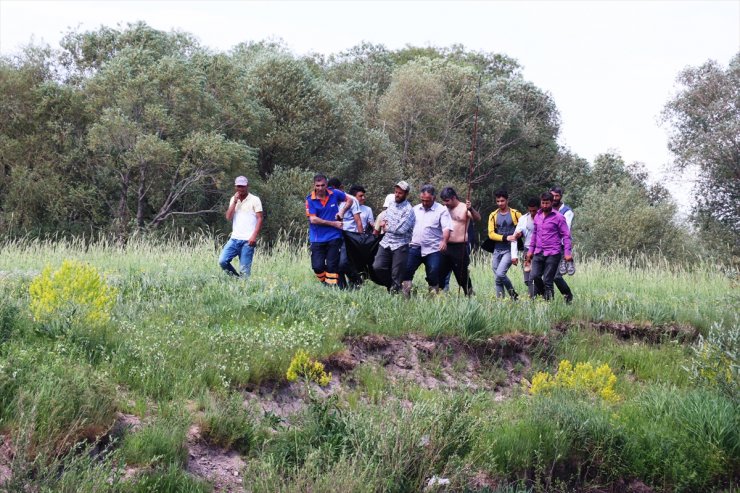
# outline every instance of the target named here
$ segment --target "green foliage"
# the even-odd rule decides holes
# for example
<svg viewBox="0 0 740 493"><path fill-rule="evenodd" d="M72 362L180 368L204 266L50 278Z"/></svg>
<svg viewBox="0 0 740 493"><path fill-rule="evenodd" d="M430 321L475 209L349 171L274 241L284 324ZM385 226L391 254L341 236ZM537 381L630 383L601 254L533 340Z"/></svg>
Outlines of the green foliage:
<svg viewBox="0 0 740 493"><path fill-rule="evenodd" d="M192 476L176 465L171 465L166 468L143 473L142 475L137 477L129 484L124 484L122 489L123 493L149 493L153 492L162 493L210 493L214 488L207 482Z"/></svg>
<svg viewBox="0 0 740 493"><path fill-rule="evenodd" d="M628 179L622 179L617 181L608 181L603 185L591 187L586 193L580 207L575 210L574 230L575 244L578 251L585 256L603 255L630 258L637 252L669 258L673 261L688 262L695 260L690 251L687 230L678 227L672 220L675 206L669 202L654 205L650 203L649 198L644 187L637 186Z"/></svg>
<svg viewBox="0 0 740 493"><path fill-rule="evenodd" d="M693 355L688 371L692 379L710 387L718 389L737 402L740 402L740 326L736 325L726 328L722 327L718 324L714 324L710 329L706 339L700 335L696 345L692 347Z"/></svg>
<svg viewBox="0 0 740 493"><path fill-rule="evenodd" d="M114 450L108 449L101 455L96 449L98 443L91 444L79 444L69 453L61 456L51 455L44 451L32 458L23 453L16 453L9 465L10 469L9 474L2 486L3 491L14 492L25 492L30 491L64 493L113 493L121 491L123 486L120 472L116 466L121 456ZM30 430L22 429L12 435L12 444L19 450L24 450L29 446Z"/></svg>
<svg viewBox="0 0 740 493"><path fill-rule="evenodd" d="M241 394L235 393L224 400L217 400L206 409L204 417L200 421L201 436L209 442L224 448L236 450L242 454L248 454L255 440L255 428L254 419L246 408Z"/></svg>
<svg viewBox="0 0 740 493"><path fill-rule="evenodd" d="M397 405L367 408L352 412L338 409L333 399L323 402L314 402L304 419L296 429L284 431L268 444L263 456L264 463L251 464L246 473L255 476L255 491L298 491L313 490L326 483L328 476L341 485L364 484L361 491L420 491L426 484L426 480L435 473L445 474L450 466L465 457L470 449L471 433L477 420L472 411L476 400L468 396L457 396L418 404L411 410L403 410ZM302 485L298 489L293 484Z"/></svg>
<svg viewBox="0 0 740 493"><path fill-rule="evenodd" d="M187 450L185 443L187 428L187 421L180 417L160 417L155 421L143 427L135 433L128 434L124 439L122 445L122 455L126 463L146 466L155 465L183 467L187 462Z"/></svg>
<svg viewBox="0 0 740 493"><path fill-rule="evenodd" d="M599 362L607 363L617 373L647 384L663 383L683 387L689 386L689 378L683 366L688 358L689 350L683 345L676 342L667 342L663 344L653 344L633 339L626 345L611 334L598 334L589 328L569 327L568 332L554 343L554 353L558 360L567 359L574 361L589 361L595 364ZM623 382L617 386L619 392L635 390Z"/></svg>
<svg viewBox="0 0 740 493"><path fill-rule="evenodd" d="M30 447L52 454L64 453L80 440L94 440L112 424L116 408L114 387L104 374L98 373L90 366L62 355L73 355L74 351L62 341L50 346L38 345L27 348L15 341L7 348L0 362L0 417L4 424L14 424L25 428L29 432Z"/></svg>
<svg viewBox="0 0 740 493"><path fill-rule="evenodd" d="M13 337L14 333L17 329L20 310L15 306L3 300L0 304L0 344L4 343Z"/></svg>
<svg viewBox="0 0 740 493"><path fill-rule="evenodd" d="M698 186L693 201L697 203L692 219L697 228L704 233L701 237L718 247L730 246L730 251L737 257L740 253L740 207L736 199L740 195L739 154L740 136L740 52L732 57L727 67L723 67L715 61L711 60L698 67L687 67L678 76L679 92L666 104L663 114L664 122L670 125L671 134L669 148L676 158L673 166L680 171L689 168L697 169Z"/></svg>
<svg viewBox="0 0 740 493"><path fill-rule="evenodd" d="M277 165L273 171L262 184L257 185L255 192L264 204L271 204L263 213L263 224L262 229L268 238L299 238L306 235L308 228L305 209L305 198L309 190L315 173L297 168L285 168Z"/></svg>
<svg viewBox="0 0 740 493"><path fill-rule="evenodd" d="M740 434L738 430L740 419L735 402L715 392L703 389L681 390L667 386L657 386L646 390L634 401L626 404L618 414L618 420L630 436L624 450L624 461L634 474L667 490L680 491L694 491L707 490L721 478L737 468L740 448Z"/></svg>
<svg viewBox="0 0 740 493"><path fill-rule="evenodd" d="M112 477L110 492L136 488L201 488L181 470L186 459L185 432L196 421L209 442L246 452L245 487L253 491L421 491L433 476L451 479L451 490L475 489L479 476L501 485L508 481L541 491L618 487L620 478L639 478L656 491L706 491L728 485L737 466L737 403L704 380L688 378L693 350L682 340L627 341L593 331L588 321L693 325L710 341L716 330L730 330L736 323L737 293L724 269L711 261L688 267L638 259L585 259L571 279L578 303L523 301L514 311L510 302L496 302L488 258L475 255L471 270L477 294L473 300L451 294L430 299L402 300L369 283L353 292L320 290L312 276L306 246L282 241L259 253L250 283L230 282L218 274L217 246L206 236L185 241L132 239L123 250L103 240L88 244L70 241L10 240L0 244L0 307L6 306L11 329L0 349L0 426L13 437L20 428L35 440L18 473L25 483L55 492L56 478L36 479L40 457L60 459L55 474L65 478L68 492L87 478L103 492L102 476ZM299 348L320 359L343 348L344 337L373 333L388 335L454 336L471 346L514 330L535 336L548 335L545 351L527 351L533 366L522 369L526 377L562 359L608 365L619 378L613 389L623 398L614 404L560 388L533 398L516 385L502 402L488 393L443 391L403 382L390 365L381 371L360 365L352 374L344 373L336 397L313 401L305 411L282 420L271 414L259 420L243 407L242 389L281 378ZM50 338L36 332L23 308L30 302L29 285L44 266L84 256L87 263L107 272L108 283L119 292L113 319L99 338L77 326L63 337ZM145 426L120 438L114 462L95 470L91 464L74 466L69 451L75 442L93 439L108 430L116 407L137 408ZM221 397L203 403L203 418L184 411L185 402L201 395ZM142 474L121 485L119 466L144 466ZM554 324L570 326L565 334L550 332ZM499 367L501 384L510 381L506 371ZM513 274L512 280L521 291L522 278Z"/></svg>

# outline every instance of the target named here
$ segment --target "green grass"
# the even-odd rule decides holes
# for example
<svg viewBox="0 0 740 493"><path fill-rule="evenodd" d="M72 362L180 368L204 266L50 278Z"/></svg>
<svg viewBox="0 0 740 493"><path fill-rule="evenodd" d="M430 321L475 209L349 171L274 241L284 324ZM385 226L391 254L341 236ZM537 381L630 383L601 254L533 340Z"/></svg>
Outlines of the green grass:
<svg viewBox="0 0 740 493"><path fill-rule="evenodd" d="M16 241L0 245L0 430L9 436L24 431L31 455L14 477L26 489L70 491L87 480L105 491L209 491L210 486L186 474L185 433L197 421L210 443L239 451L246 457L250 491L420 491L434 475L452 480L454 490L475 490L475 475L493 476L500 491L567 491L636 477L658 491L693 491L732 488L740 472L737 401L687 372L696 356L687 343L627 341L593 331L581 322L604 321L692 325L703 334L738 327L736 281L719 267L709 263L688 268L659 262L583 261L569 281L576 297L574 304L496 300L489 258L476 256L471 275L477 295L471 300L459 295L453 281L451 294L431 298L421 295L406 301L371 283L352 293L322 288L315 282L305 245L280 244L256 253L252 278L246 282L224 276L216 263L220 246L201 238L186 243L132 241L125 250L100 243ZM426 389L412 383L394 383L382 368L361 365L352 372L354 385L327 402L319 400L288 425L243 408L242 389L284 379L289 362L299 348L318 359L342 348L343 336L376 333L398 336L414 332L431 336L451 335L474 341L516 331L551 335L551 349L533 356L528 379L537 371L554 371L559 361L608 363L618 377L619 402L611 405L565 394L532 397L518 387L501 403L490 394ZM75 324L37 324L30 316L28 285L47 263L56 267L69 257L95 265L119 291L110 323L96 328ZM103 471L118 467L104 460L80 461L68 453L79 440L90 442L110 427L116 410L136 408L145 417L142 429L124 436L111 456L128 465L145 466L147 472L124 485L102 486ZM64 462L64 475L47 473L33 455ZM488 379L504 382L506 374L495 361L481 362ZM422 362L429 372L442 371L441 353ZM186 401L200 399L202 416L187 411ZM518 268L509 272L518 292L525 291ZM550 332L556 323L570 328L558 337ZM419 271L415 283L423 285L423 273Z"/></svg>
<svg viewBox="0 0 740 493"><path fill-rule="evenodd" d="M228 449L237 451L243 454L248 454L255 441L255 420L244 404L242 395L237 392L226 398L215 398L208 403L204 415L200 420L201 436L210 443Z"/></svg>

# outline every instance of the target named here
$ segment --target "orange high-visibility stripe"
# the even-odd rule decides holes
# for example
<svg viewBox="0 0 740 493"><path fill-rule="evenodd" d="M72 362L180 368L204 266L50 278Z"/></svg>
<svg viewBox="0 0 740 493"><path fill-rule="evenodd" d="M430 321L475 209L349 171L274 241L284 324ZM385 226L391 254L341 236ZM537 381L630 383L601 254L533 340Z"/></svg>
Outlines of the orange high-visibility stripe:
<svg viewBox="0 0 740 493"><path fill-rule="evenodd" d="M315 274L317 278L320 282L324 282L326 277L326 272L322 272L318 273L315 273Z"/></svg>
<svg viewBox="0 0 740 493"><path fill-rule="evenodd" d="M337 284L338 282L338 274L334 273L328 273L327 271L326 276L326 283L329 284Z"/></svg>

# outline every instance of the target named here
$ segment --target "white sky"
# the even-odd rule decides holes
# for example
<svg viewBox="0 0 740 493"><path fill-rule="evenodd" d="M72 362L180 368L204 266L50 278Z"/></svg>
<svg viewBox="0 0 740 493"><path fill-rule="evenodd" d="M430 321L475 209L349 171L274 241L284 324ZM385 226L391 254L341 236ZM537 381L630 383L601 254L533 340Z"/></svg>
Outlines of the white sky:
<svg viewBox="0 0 740 493"><path fill-rule="evenodd" d="M31 40L57 47L62 35L70 29L95 29L102 25L113 27L140 20L159 30L177 29L194 34L205 46L224 52L239 42L281 37L296 54L340 52L364 41L382 44L393 50L409 44L443 46L459 43L471 49L503 53L516 58L524 68L524 77L552 94L562 118L560 142L591 162L597 154L611 150L619 152L627 162L645 162L654 179L662 180L676 194L687 189L687 183L666 183L668 174L662 173L671 158L667 150L667 129L658 126L658 115L675 90L674 80L681 69L713 59L724 65L740 50L740 0L712 1L461 1L182 1L80 1L0 0L0 55L15 53Z"/></svg>

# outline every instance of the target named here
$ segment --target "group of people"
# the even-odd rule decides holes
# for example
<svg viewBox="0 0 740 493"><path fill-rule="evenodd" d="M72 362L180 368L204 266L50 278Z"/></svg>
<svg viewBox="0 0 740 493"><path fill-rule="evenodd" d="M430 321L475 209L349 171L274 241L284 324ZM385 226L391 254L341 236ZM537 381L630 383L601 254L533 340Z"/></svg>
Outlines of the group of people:
<svg viewBox="0 0 740 493"><path fill-rule="evenodd" d="M313 188L304 201L308 220L312 270L320 284L342 288L357 288L363 283L363 274L392 292L411 296L415 274L421 265L425 266L425 278L429 291L435 293L448 288L452 273L465 295L473 295L473 288L469 273L473 223L481 221L481 215L468 200L463 202L451 186L440 191L438 203L435 187L429 184L421 186L418 205L412 206L409 200L411 186L403 180L395 184L393 193L386 197L382 210L376 219L371 208L365 205L367 190L356 184L346 193L339 179L317 174L313 180ZM528 200L526 215L510 207L508 192L501 190L495 193L497 209L490 214L488 221L488 239L480 246L491 253L497 297L519 298L507 274L511 265L518 265L520 245L524 251L524 281L530 297L543 296L547 301L554 297L554 287L558 288L568 304L574 297L563 275L575 273L570 232L574 211L562 202L562 188L554 187L539 197ZM240 176L235 179L235 193L226 212L226 219L232 222L232 235L220 254L219 264L228 274L246 277L250 275L254 249L263 221L261 200L250 192L247 177ZM239 256L240 272L236 271L230 262ZM364 248L367 255L358 255L358 248Z"/></svg>

